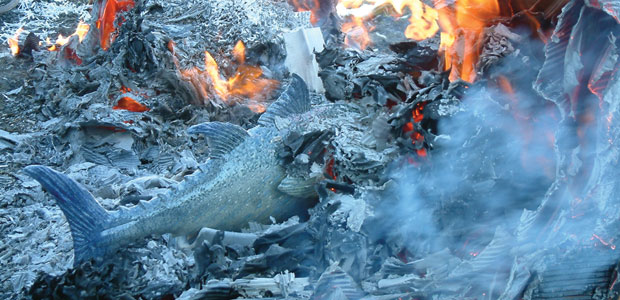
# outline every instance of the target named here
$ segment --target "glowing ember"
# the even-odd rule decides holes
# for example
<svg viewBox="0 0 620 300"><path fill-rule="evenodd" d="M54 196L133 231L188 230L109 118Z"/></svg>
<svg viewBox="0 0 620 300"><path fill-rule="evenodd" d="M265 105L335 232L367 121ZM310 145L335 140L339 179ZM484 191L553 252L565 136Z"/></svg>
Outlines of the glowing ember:
<svg viewBox="0 0 620 300"><path fill-rule="evenodd" d="M414 131L414 123L418 123L422 121L424 117L423 112L424 107L426 104L426 102L417 103L412 111L412 121L405 124L402 129L403 133L407 134L410 133L409 136L411 139L411 143L415 145L416 143L419 147L424 141L424 136L420 132ZM421 148L416 150L417 155L420 157L426 157L428 153L425 148Z"/></svg>
<svg viewBox="0 0 620 300"><path fill-rule="evenodd" d="M332 157L327 163L325 167L325 171L332 179L336 180L337 178L337 177L334 172L334 165L335 161Z"/></svg>
<svg viewBox="0 0 620 300"><path fill-rule="evenodd" d="M99 12L99 17L96 22L96 26L99 30L100 44L102 49L107 50L115 37L114 33L115 31L114 22L115 24L117 12L127 11L134 7L134 0L109 0L105 1L105 5ZM117 22L120 24L121 22Z"/></svg>
<svg viewBox="0 0 620 300"><path fill-rule="evenodd" d="M129 97L122 97L118 102L116 106L113 107L113 109L118 110L128 110L134 112L142 112L149 111L150 109L144 105Z"/></svg>
<svg viewBox="0 0 620 300"><path fill-rule="evenodd" d="M412 117L415 123L416 122L417 123L422 121L424 117L423 112L426 102L421 102L417 104L412 112Z"/></svg>
<svg viewBox="0 0 620 300"><path fill-rule="evenodd" d="M19 46L19 36L23 30L23 28L19 28L13 36L13 37L8 39L9 48L10 48L12 55L16 56L17 55L18 55L20 51Z"/></svg>
<svg viewBox="0 0 620 300"><path fill-rule="evenodd" d="M262 103L258 102L266 97L279 83L275 80L261 78L262 74L262 69L257 66L253 66L245 64L245 46L240 40L236 45L233 51L233 56L238 65L235 74L228 79L224 78L220 72L218 64L210 53L205 50L204 71L196 67L179 71L182 79L191 83L203 99L208 99L214 96L229 104L236 102L241 99L248 99L252 101L247 105L252 111L260 113L264 111L265 107ZM174 43L169 43L168 46L174 54Z"/></svg>
<svg viewBox="0 0 620 300"><path fill-rule="evenodd" d="M128 93L132 91L131 88L125 87L126 86L122 86L120 89L120 92L123 93Z"/></svg>
<svg viewBox="0 0 620 300"><path fill-rule="evenodd" d="M413 123L411 122L409 122L404 125L402 130L406 133L407 132L413 131Z"/></svg>

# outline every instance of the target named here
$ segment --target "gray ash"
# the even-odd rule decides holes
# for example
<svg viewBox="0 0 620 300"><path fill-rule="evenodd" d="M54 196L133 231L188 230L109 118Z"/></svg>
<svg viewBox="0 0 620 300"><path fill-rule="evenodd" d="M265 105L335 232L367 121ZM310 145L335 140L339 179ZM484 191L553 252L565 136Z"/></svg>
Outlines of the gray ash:
<svg viewBox="0 0 620 300"><path fill-rule="evenodd" d="M26 60L0 54L3 72L1 83L0 178L3 196L0 202L0 260L6 269L0 276L0 295L7 298L60 299L203 299L207 298L394 299L609 299L618 297L617 225L620 218L617 175L619 125L618 7L609 1L561 1L491 23L484 31L475 83L449 79L438 54L439 34L420 43L402 39L402 30L382 30L403 27L405 18L396 21L384 14L372 21L382 29L372 32L376 47L362 51L344 48L332 4L321 6L320 17L326 45L316 56L325 93L285 94L291 76L283 62L287 55L283 33L309 27L309 12L294 13L286 1L192 1L137 1L134 9L121 13L124 19L109 50L101 50L95 28L80 44L75 38L58 52L48 52L35 42L50 35L49 22L65 28L78 14L93 25L83 5L61 4L76 11L62 18L52 6L28 2L7 14L0 25L0 35L7 37L37 9L42 15L31 18L31 33L20 41ZM264 101L265 105L285 97L311 97L317 113L291 122L277 116L271 121L284 129L277 154L286 173L304 179L322 179L315 187L318 203L304 215L274 224L250 223L243 233L205 228L193 237L158 236L120 251L112 257L71 267L72 250L69 226L50 196L20 170L35 163L54 167L86 187L107 210L132 206L173 189L187 176L201 169L209 151L206 140L186 134L187 127L210 120L233 123L248 129L256 126L262 113L253 111L242 96L235 105L223 105L222 98L198 93L195 84L183 79L179 71L204 65L204 50L212 54L225 78L235 75L239 65L231 53L238 39L247 44L246 62L281 84ZM144 106L137 111L113 109L126 96ZM536 19L541 30L522 27ZM545 30L556 28L544 44ZM93 6L94 15L103 3L98 1ZM310 124L305 131L294 122Z"/></svg>

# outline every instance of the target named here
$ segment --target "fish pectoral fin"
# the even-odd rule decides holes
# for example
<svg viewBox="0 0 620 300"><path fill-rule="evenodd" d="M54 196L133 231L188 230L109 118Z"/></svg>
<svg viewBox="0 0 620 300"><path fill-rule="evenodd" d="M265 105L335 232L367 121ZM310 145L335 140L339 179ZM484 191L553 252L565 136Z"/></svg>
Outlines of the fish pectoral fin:
<svg viewBox="0 0 620 300"><path fill-rule="evenodd" d="M316 180L315 178L310 178L308 179L300 177L294 177L289 175L281 181L277 189L286 194L294 197L303 198L314 198L318 196L315 188Z"/></svg>
<svg viewBox="0 0 620 300"><path fill-rule="evenodd" d="M188 134L203 134L207 137L207 141L210 149L210 158L220 158L230 152L245 140L249 135L246 130L239 126L230 123L218 122L207 122L192 126L188 130Z"/></svg>
<svg viewBox="0 0 620 300"><path fill-rule="evenodd" d="M269 106L264 114L259 118L258 123L263 126L273 126L277 117L286 118L292 115L305 113L311 109L311 104L309 92L306 84L302 78L295 74L293 74L291 81L276 101Z"/></svg>

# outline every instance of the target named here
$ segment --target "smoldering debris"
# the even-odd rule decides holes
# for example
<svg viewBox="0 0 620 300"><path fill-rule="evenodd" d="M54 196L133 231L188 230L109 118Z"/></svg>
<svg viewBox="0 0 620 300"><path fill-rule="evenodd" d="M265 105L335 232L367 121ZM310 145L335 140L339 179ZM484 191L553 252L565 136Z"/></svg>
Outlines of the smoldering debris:
<svg viewBox="0 0 620 300"><path fill-rule="evenodd" d="M369 33L374 44L363 50L342 46L350 34L342 31L332 6L295 8L283 1L135 1L131 9L121 10L104 48L105 26L93 26L107 1L81 4L21 1L18 7L4 14L0 35L8 39L24 24L27 31L18 37L22 56L1 55L7 80L0 81L2 120L0 131L0 179L2 183L0 259L6 271L0 275L1 295L7 298L63 299L87 296L115 299L294 298L309 299L546 299L568 297L606 299L618 297L617 210L618 112L618 11L610 1L555 1L521 9L485 24L480 36L474 83L453 79L442 55L442 31L420 42L404 38L407 17L393 18L386 3L369 22L378 28ZM41 164L53 167L79 182L109 211L140 204L176 188L185 177L202 169L210 151L205 138L187 135L187 127L207 121L224 121L249 129L264 121L282 130L276 155L287 174L279 188L297 196L318 195L317 204L305 214L269 224L249 223L244 232L226 232L205 227L193 237L156 236L123 249L112 256L72 266L73 250L68 224L48 193L21 171L26 165ZM309 96L315 113L294 118L262 112L265 108ZM236 86L230 82L245 70L254 82L269 81L256 92L224 97L214 89L220 79L229 92ZM78 19L92 25L86 37L71 36L66 44L46 44L45 39L74 26ZM303 72L314 80L312 92L289 91L290 72ZM294 35L312 39L299 49L287 46ZM322 31L312 27L310 16L321 16Z"/></svg>

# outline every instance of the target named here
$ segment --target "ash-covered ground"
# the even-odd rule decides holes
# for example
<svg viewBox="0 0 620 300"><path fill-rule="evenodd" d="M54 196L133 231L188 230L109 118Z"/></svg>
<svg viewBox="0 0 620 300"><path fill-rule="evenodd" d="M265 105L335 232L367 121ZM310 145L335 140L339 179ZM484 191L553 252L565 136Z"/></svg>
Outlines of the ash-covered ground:
<svg viewBox="0 0 620 300"><path fill-rule="evenodd" d="M256 126L260 113L252 110L257 100L239 96L231 106L213 92L201 93L198 73L183 72L203 65L207 50L228 77L241 65L231 54L238 40L245 42L247 65L259 65L264 77L278 81L272 90L263 90L261 106L285 98L291 77L286 66L285 32L311 27L308 12L295 13L288 3L277 1L154 1L137 2L133 9L122 13L124 21L108 50L99 49L95 32L76 44L72 55L40 49L20 58L13 57L4 43L0 47L0 179L2 183L0 247L0 293L4 298L77 299L86 296L108 299L304 298L327 299L555 299L559 298L610 299L618 296L616 240L619 212L617 200L618 128L618 24L615 6L574 0L567 2L553 19L536 15L548 29L549 40L540 41L519 26L519 18L487 26L476 83L451 80L436 67L439 35L417 44L400 37L392 44L380 33L378 50L355 51L342 46L343 38L324 24L325 50L315 55L325 92L309 94L314 106L329 112L318 117L307 132L293 130L282 136L280 156L287 172L323 178L317 185L318 200L308 214L266 224L249 223L241 234L205 229L195 238L156 236L121 249L114 256L73 266L73 244L68 224L52 197L21 170L31 164L47 165L81 183L108 210L131 207L174 188L189 175L199 172L210 151L204 138L187 134L187 127L207 121L231 122L248 129ZM8 39L20 25L43 40L58 33L71 34L79 20L93 23L90 11L101 2L21 1L19 7L1 15L0 36ZM128 96L148 108L138 112L113 108ZM318 144L326 150L308 155ZM295 128L283 120L278 126Z"/></svg>

